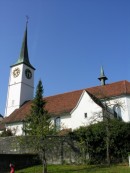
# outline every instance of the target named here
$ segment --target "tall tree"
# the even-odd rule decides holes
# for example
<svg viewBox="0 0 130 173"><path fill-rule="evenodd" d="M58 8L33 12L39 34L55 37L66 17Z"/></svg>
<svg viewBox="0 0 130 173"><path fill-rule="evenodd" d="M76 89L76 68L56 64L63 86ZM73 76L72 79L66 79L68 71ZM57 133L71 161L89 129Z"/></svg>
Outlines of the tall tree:
<svg viewBox="0 0 130 173"><path fill-rule="evenodd" d="M105 96L106 95L102 92L97 93L103 96L104 96L104 100L102 101L93 95L89 93L89 94L93 99L94 100L96 101L101 108L101 111L97 112L94 113L92 117L90 117L90 124L93 123L91 124L99 122L103 120L103 121L105 125L106 137L106 160L109 167L110 165L110 128L109 130L111 122L110 120L114 118L115 117L115 118L120 119L121 121L121 117L119 118L116 114L116 118L115 115L115 113L117 114L114 110L113 112L113 107L118 107L123 108L123 102L122 104L121 100L118 100L111 102L109 98Z"/></svg>
<svg viewBox="0 0 130 173"><path fill-rule="evenodd" d="M45 110L46 101L43 98L43 87L41 79L38 83L36 90L36 93L34 99L33 99L31 108L30 113L27 117L26 121L25 132L27 135L31 136L31 141L30 141L33 146L32 146L39 154L41 158L43 165L43 173L47 173L47 168L46 153L46 149L45 140L47 135L51 134L53 129L52 130L51 120L49 115L47 111L48 110Z"/></svg>

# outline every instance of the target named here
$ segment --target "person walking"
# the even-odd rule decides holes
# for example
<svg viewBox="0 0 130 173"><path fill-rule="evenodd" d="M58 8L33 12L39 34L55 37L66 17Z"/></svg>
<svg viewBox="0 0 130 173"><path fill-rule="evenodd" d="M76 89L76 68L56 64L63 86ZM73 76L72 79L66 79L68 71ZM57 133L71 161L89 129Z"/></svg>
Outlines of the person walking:
<svg viewBox="0 0 130 173"><path fill-rule="evenodd" d="M10 173L15 173L15 167L11 162L10 165Z"/></svg>

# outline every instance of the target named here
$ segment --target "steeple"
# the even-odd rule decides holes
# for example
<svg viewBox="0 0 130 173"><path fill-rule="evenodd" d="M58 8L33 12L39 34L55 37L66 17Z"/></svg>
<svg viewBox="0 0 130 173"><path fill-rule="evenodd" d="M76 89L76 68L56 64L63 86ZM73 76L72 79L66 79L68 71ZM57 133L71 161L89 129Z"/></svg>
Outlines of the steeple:
<svg viewBox="0 0 130 173"><path fill-rule="evenodd" d="M22 45L19 57L16 63L10 67L15 66L19 64L23 64L21 63L25 64L30 67L34 69L35 71L35 69L30 63L28 53L27 37L27 26L28 21L26 22L26 26L23 39Z"/></svg>
<svg viewBox="0 0 130 173"><path fill-rule="evenodd" d="M108 78L105 76L104 71L102 66L101 65L100 77L98 78L101 82L101 85L105 85L105 82Z"/></svg>
<svg viewBox="0 0 130 173"><path fill-rule="evenodd" d="M27 24L26 22L26 27L25 29L24 36L20 53L19 57L16 63L12 65L10 69L10 73L8 89L6 105L5 112L5 116L9 116L13 111L21 107L21 105L25 102L33 99L34 87L34 72L35 68L30 64L28 53L27 40Z"/></svg>

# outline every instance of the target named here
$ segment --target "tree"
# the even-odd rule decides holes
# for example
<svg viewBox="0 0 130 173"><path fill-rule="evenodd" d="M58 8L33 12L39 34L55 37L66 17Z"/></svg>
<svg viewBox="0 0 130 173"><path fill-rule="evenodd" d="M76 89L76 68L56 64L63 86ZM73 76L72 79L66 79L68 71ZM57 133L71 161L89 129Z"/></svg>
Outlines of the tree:
<svg viewBox="0 0 130 173"><path fill-rule="evenodd" d="M51 120L47 110L45 110L46 101L43 98L43 87L41 79L38 83L36 90L36 93L34 99L33 99L31 108L30 112L25 121L26 121L26 125L25 126L24 131L26 135L31 136L30 139L31 139L30 142L32 145L33 149L37 151L39 154L41 158L43 165L43 173L47 173L47 168L46 153L46 149L45 140L47 135L52 134L53 128L51 124Z"/></svg>
<svg viewBox="0 0 130 173"><path fill-rule="evenodd" d="M90 123L94 124L95 123L103 121L105 125L106 137L106 160L109 167L110 164L110 151L109 153L110 147L110 132L109 128L111 120L110 122L110 120L115 117L115 112L116 114L116 118L118 118L117 114L113 108L113 107L116 108L122 107L123 109L123 104L119 99L112 102L110 100L108 97L107 98L101 90L98 94L98 95L102 95L104 99L102 100L104 101L102 101L96 97L92 94L88 92L88 93L90 96L101 108L102 109L101 112L95 112L91 118L90 119ZM121 116L119 119L121 120Z"/></svg>
<svg viewBox="0 0 130 173"><path fill-rule="evenodd" d="M82 150L86 150L86 154L87 152L89 155L89 159L90 163L95 164L103 164L105 163L106 153L106 131L104 130L106 126L106 125L103 121L84 127L80 127L80 128L75 130L68 135L72 136L70 137L76 140L78 144L82 147ZM111 119L109 123L109 131L110 135L109 146L109 150L111 161L112 163L116 163L127 162L128 160L128 153L130 150L130 145L129 141L130 137L130 123L128 123L121 121L117 119Z"/></svg>
<svg viewBox="0 0 130 173"><path fill-rule="evenodd" d="M110 161L111 163L110 156L110 144L111 136L110 131L111 121L112 123L111 119L118 119L119 121L122 120L121 117L119 118L116 116L115 118L115 110L114 113L112 109L110 108L114 106L114 107L117 106L118 108L118 106L123 108L123 103L119 100L112 103L110 102L108 98L107 97L104 101L103 115L103 120L105 124L106 132L106 158L108 166L110 166Z"/></svg>

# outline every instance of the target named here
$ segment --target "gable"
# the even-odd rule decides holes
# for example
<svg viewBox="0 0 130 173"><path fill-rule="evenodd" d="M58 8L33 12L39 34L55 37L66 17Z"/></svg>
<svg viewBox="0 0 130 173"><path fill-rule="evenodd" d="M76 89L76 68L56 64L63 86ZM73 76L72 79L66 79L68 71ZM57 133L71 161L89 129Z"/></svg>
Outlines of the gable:
<svg viewBox="0 0 130 173"><path fill-rule="evenodd" d="M85 126L91 123L90 122L90 121L92 117L95 117L95 115L99 117L102 113L102 107L98 104L93 99L88 93L88 92L84 90L76 106L71 112L71 123L72 121L71 126L72 130L80 127L81 126Z"/></svg>
<svg viewBox="0 0 130 173"><path fill-rule="evenodd" d="M81 103L83 99L85 100L82 102L86 102L85 103L84 107L86 105L87 107L86 103L89 104L90 104L90 102L94 105L95 104L103 108L104 108L104 106L101 102L100 99L96 98L94 95L89 92L85 90L84 89L76 105L72 111L71 110L71 114L78 108L80 104L83 104ZM85 99L83 98L85 97Z"/></svg>

